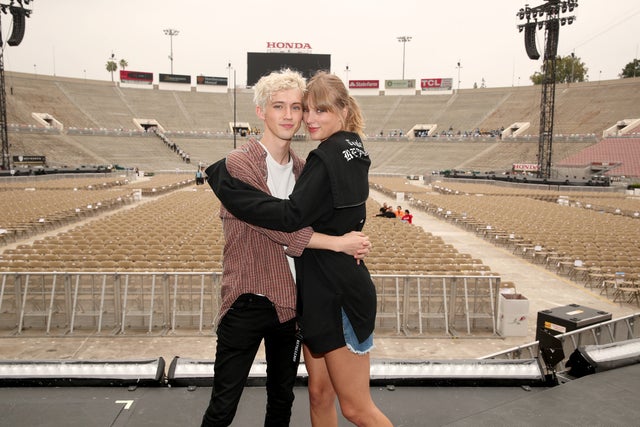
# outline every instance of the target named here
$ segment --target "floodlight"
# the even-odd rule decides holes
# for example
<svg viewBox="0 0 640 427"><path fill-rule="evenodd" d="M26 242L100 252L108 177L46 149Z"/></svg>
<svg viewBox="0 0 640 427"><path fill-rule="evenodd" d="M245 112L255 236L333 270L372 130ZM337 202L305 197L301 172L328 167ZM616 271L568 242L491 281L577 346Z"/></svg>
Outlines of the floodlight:
<svg viewBox="0 0 640 427"><path fill-rule="evenodd" d="M583 376L588 374L600 372L625 366L638 363L640 362L640 338L601 345L588 345L579 347L571 356L566 365L571 367L570 374L577 376Z"/></svg>

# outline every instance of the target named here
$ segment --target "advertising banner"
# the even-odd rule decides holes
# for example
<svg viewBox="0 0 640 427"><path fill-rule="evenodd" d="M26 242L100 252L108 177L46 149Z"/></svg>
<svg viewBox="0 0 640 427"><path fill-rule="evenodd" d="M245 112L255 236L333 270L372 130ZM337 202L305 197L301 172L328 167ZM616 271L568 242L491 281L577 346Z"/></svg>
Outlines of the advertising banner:
<svg viewBox="0 0 640 427"><path fill-rule="evenodd" d="M415 83L416 83L415 79L411 80L385 80L385 88L390 89L408 89L415 88Z"/></svg>
<svg viewBox="0 0 640 427"><path fill-rule="evenodd" d="M223 86L227 86L228 82L228 78L226 77L216 77L199 75L196 77L196 81L198 85L206 85Z"/></svg>
<svg viewBox="0 0 640 427"><path fill-rule="evenodd" d="M187 75L166 74L160 73L159 76L159 81L163 83L171 83L190 84L191 82L191 76Z"/></svg>
<svg viewBox="0 0 640 427"><path fill-rule="evenodd" d="M123 83L149 84L152 84L153 80L153 73L148 72L144 72L124 70L120 70L120 81Z"/></svg>
<svg viewBox="0 0 640 427"><path fill-rule="evenodd" d="M349 80L348 85L349 85L349 89L378 89L379 87L379 80Z"/></svg>
<svg viewBox="0 0 640 427"><path fill-rule="evenodd" d="M16 163L40 164L45 164L46 162L46 156L32 155L21 155L17 156L12 156L13 158L13 162Z"/></svg>
<svg viewBox="0 0 640 427"><path fill-rule="evenodd" d="M428 78L426 79L421 79L421 88L423 91L436 90L452 90L453 86L453 78Z"/></svg>
<svg viewBox="0 0 640 427"><path fill-rule="evenodd" d="M511 168L515 171L523 171L534 172L538 171L538 165L536 164L525 164L519 163L517 164L513 164L513 168Z"/></svg>

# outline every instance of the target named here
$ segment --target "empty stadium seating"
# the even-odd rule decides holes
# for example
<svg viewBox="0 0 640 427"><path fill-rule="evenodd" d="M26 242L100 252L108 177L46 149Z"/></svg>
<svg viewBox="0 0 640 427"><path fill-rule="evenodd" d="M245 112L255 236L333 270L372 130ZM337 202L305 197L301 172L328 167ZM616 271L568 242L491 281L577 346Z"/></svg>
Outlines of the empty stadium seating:
<svg viewBox="0 0 640 427"><path fill-rule="evenodd" d="M628 290L640 286L640 229L636 212L640 211L640 201L636 198L625 198L621 193L605 194L577 192L564 197L562 191L514 189L495 186L450 181L431 186L430 191L414 191L411 195L412 209L420 209L458 225L533 262L539 263L584 285L618 300L636 301L636 294ZM390 179L371 177L374 185L386 186L388 193L394 188L405 192L407 183L394 183ZM615 291L619 284L627 290L628 295L622 297L622 291Z"/></svg>

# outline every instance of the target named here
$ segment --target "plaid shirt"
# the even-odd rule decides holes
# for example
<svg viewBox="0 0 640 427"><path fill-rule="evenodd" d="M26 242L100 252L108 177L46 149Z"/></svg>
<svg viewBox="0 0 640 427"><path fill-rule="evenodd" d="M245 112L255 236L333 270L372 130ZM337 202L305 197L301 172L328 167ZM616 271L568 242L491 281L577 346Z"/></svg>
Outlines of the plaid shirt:
<svg viewBox="0 0 640 427"><path fill-rule="evenodd" d="M280 322L284 322L296 317L296 284L285 255L300 256L311 238L313 231L310 227L291 233L287 233L255 227L236 218L222 206L220 211L225 239L221 295L222 299L218 320L222 318L236 299L242 294L249 293L265 295L275 306ZM261 144L252 138L244 145L230 153L226 160L226 166L230 174L270 194L267 184L267 173L266 158L267 154ZM305 162L291 151L294 175L298 178Z"/></svg>

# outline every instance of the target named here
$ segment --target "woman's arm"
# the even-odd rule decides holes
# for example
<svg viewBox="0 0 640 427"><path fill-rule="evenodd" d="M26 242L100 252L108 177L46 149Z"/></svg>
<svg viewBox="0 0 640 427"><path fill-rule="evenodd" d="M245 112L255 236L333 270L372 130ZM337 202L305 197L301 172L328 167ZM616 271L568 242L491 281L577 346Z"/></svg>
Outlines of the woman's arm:
<svg viewBox="0 0 640 427"><path fill-rule="evenodd" d="M251 224L266 228L284 231L294 231L309 225L323 213L322 207L331 206L325 199L330 196L330 189L323 165L319 162L308 162L297 181L293 192L288 200L278 199L230 175L223 159L210 166L206 171L209 184L226 209L238 218Z"/></svg>

